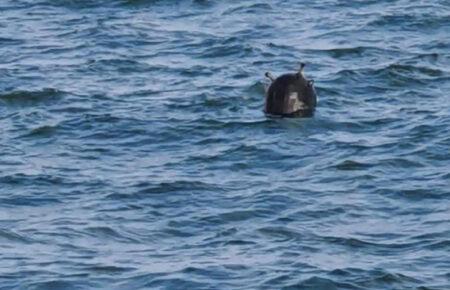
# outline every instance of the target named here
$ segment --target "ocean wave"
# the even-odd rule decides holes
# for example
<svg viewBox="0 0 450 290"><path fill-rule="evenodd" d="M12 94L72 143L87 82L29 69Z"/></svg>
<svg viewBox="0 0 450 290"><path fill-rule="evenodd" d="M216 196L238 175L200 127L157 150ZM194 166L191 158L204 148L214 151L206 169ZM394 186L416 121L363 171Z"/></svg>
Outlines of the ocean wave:
<svg viewBox="0 0 450 290"><path fill-rule="evenodd" d="M238 13L246 13L251 14L264 12L267 13L267 11L271 11L273 7L269 4L263 3L257 3L255 4L246 5L242 5L235 7L229 8L221 14L224 15L222 16Z"/></svg>
<svg viewBox="0 0 450 290"><path fill-rule="evenodd" d="M16 91L5 93L0 94L0 101L10 106L29 106L38 105L38 104L56 101L64 95L65 95L65 92L52 88L45 88L45 89L34 91Z"/></svg>
<svg viewBox="0 0 450 290"><path fill-rule="evenodd" d="M448 200L450 128L447 92L450 88L448 20L445 0L423 3L419 1L277 1L269 3L253 0L227 2L203 0L166 1L156 0L82 0L0 1L1 21L0 54L4 60L0 69L0 245L0 289L283 289L448 289ZM263 111L267 71L280 75L298 70L300 61L307 63L304 74L314 80L319 99L314 118L266 118Z"/></svg>
<svg viewBox="0 0 450 290"><path fill-rule="evenodd" d="M381 27L391 26L396 29L400 29L404 31L419 29L426 27L426 29L430 29L441 28L444 23L448 23L450 21L450 17L447 15L436 15L436 13L430 14L426 13L418 14L411 14L399 13L397 14L388 14L379 16L377 19L372 21L367 24L367 26L383 26Z"/></svg>

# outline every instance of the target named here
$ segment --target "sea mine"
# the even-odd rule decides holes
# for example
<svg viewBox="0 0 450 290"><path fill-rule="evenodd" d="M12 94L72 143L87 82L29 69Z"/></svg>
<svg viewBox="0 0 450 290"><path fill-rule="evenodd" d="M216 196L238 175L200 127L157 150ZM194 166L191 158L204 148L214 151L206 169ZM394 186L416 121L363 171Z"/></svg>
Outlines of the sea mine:
<svg viewBox="0 0 450 290"><path fill-rule="evenodd" d="M265 75L271 82L266 91L264 113L269 116L288 117L313 117L317 102L317 97L314 85L314 80L307 80L303 73L305 64L301 62L299 71L295 73L284 74L276 78L270 73L266 71Z"/></svg>

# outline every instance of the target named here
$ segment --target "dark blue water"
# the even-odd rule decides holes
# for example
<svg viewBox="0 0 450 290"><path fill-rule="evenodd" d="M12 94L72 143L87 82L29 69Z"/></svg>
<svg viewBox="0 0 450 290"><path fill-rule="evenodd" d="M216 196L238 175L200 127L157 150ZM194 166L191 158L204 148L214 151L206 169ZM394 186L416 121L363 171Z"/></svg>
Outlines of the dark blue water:
<svg viewBox="0 0 450 290"><path fill-rule="evenodd" d="M0 289L424 289L450 289L450 4L448 0L330 1L246 1L0 0ZM319 100L316 117L308 119L267 119L263 114L264 72L270 71L276 75L297 70L300 61L307 62L306 76L315 79Z"/></svg>

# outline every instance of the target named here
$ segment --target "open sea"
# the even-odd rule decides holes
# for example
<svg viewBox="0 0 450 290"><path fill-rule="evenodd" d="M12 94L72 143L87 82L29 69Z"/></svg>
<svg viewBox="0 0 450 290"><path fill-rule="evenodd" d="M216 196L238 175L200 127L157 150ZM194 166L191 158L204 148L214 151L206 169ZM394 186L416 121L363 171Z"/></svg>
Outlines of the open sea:
<svg viewBox="0 0 450 290"><path fill-rule="evenodd" d="M211 289L404 290L450 290L450 0L332 0L286 1L232 0L0 0L0 290L161 289ZM314 79L319 100L314 118L267 118L263 112L266 70L277 76L297 70L301 61L306 63L305 75Z"/></svg>

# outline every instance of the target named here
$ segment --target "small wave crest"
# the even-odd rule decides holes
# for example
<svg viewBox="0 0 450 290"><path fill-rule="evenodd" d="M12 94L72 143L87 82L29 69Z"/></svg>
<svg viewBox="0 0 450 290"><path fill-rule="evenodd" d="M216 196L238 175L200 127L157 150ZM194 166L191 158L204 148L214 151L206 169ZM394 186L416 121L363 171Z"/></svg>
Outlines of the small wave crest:
<svg viewBox="0 0 450 290"><path fill-rule="evenodd" d="M14 106L31 106L40 104L44 104L49 102L57 100L65 94L64 92L53 88L46 88L41 90L35 91L16 91L5 93L0 94L0 101L7 105Z"/></svg>

